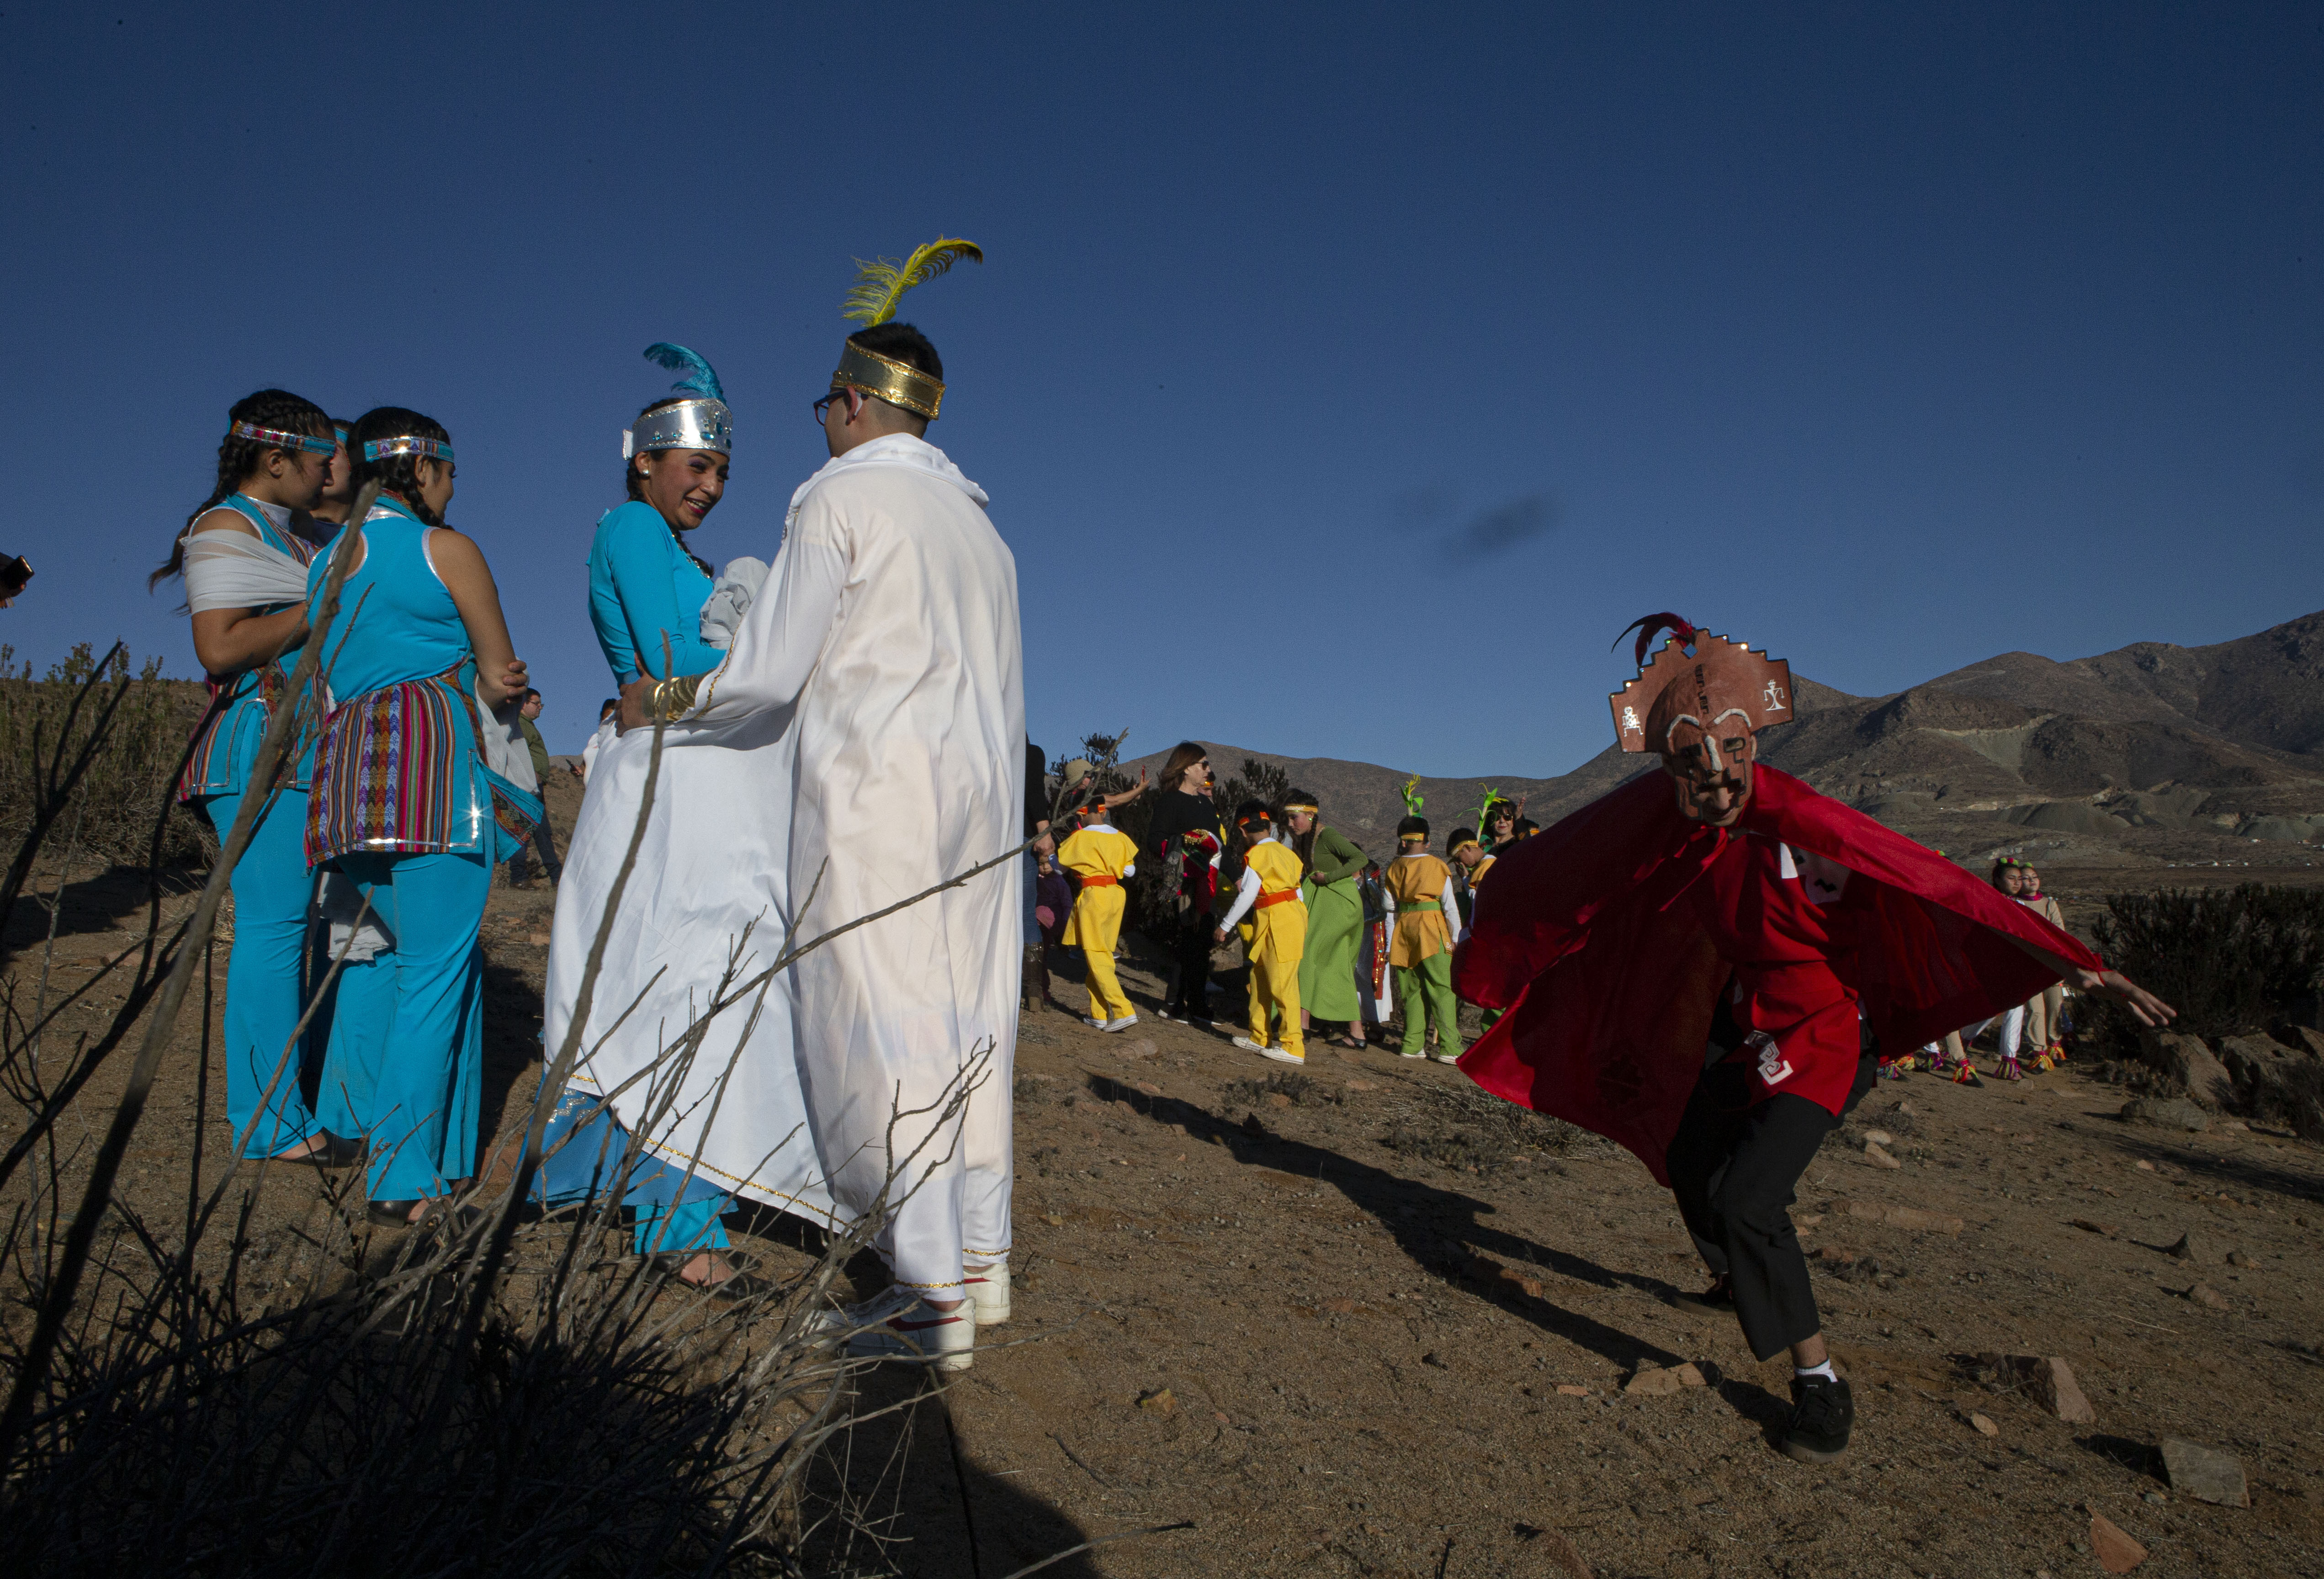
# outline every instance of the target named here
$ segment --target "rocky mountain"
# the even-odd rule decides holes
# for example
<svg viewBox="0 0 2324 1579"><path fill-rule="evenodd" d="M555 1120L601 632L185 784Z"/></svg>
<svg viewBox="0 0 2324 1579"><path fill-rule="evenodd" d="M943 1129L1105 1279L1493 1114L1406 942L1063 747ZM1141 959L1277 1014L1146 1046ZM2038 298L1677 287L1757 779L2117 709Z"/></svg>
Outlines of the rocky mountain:
<svg viewBox="0 0 2324 1579"><path fill-rule="evenodd" d="M2021 651L2005 654L1886 697L1858 697L1796 676L1797 720L1764 736L1766 760L1916 838L1966 856L2026 846L2080 863L2248 859L2256 840L2270 861L2303 858L2287 845L2324 838L2324 611L2231 642L2195 649L2145 642L2095 657L2060 662ZM1389 849L1408 771L1331 758L1293 758L1213 741L1213 763L1223 780L1249 758L1285 769L1292 783L1317 794L1330 820L1370 850ZM1526 800L1526 814L1545 826L1650 764L1610 747L1573 771L1553 779L1419 780L1426 813L1440 833L1473 821L1486 786Z"/></svg>

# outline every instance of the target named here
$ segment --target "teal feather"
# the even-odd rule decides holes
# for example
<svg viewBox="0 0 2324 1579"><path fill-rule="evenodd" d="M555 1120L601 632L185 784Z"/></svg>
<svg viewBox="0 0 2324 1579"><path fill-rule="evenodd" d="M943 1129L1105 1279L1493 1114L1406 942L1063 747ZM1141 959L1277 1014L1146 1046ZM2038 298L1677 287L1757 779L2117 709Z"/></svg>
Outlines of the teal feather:
<svg viewBox="0 0 2324 1579"><path fill-rule="evenodd" d="M695 393L724 402L723 389L716 374L707 360L689 348L669 343L657 343L646 349L643 356L669 370L685 370L688 375L672 386L675 391Z"/></svg>

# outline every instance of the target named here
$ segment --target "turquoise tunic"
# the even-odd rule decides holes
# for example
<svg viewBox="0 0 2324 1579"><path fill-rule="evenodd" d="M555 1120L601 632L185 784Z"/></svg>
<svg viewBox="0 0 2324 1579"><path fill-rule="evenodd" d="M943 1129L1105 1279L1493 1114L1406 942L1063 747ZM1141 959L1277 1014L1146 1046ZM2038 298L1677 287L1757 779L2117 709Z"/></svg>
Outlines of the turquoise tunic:
<svg viewBox="0 0 2324 1579"><path fill-rule="evenodd" d="M343 584L337 623L328 636L324 662L333 702L342 707L364 696L408 682L451 674L450 688L463 697L474 696L475 657L459 613L427 552L429 528L392 498L383 498L359 534L346 534L309 568L309 600L319 599L331 563L351 536L365 544L364 563ZM327 823L350 804L400 805L401 840L382 847L385 853L483 853L504 860L522 845L496 826L492 785L480 756L469 703L447 709L450 740L423 782L409 762L392 771L346 757L331 767L331 782L315 784L316 822ZM319 863L343 852L340 844L310 835L309 856ZM374 782L356 783L348 776L367 767Z"/></svg>
<svg viewBox="0 0 2324 1579"><path fill-rule="evenodd" d="M211 683L231 695L197 746L180 790L180 799L190 802L219 794L238 794L248 782L269 718L259 669L231 676L211 676ZM268 546L304 563L316 552L315 547L278 526L265 507L236 493L218 505L242 515ZM290 789L306 790L311 768L311 752L300 750L286 766L281 783ZM268 616L295 606L286 602L261 606L254 613Z"/></svg>
<svg viewBox="0 0 2324 1579"><path fill-rule="evenodd" d="M224 1022L226 1110L235 1143L251 1156L276 1156L315 1133L316 1121L300 1093L302 964L312 878L303 848L312 739L285 762L274 796L257 816L247 847L229 877L236 923L229 956ZM265 676L283 686L282 665L272 663L229 677L211 676L214 694L226 698L197 735L179 793L208 817L222 842L239 815L269 719ZM241 515L270 547L303 562L314 552L312 546L289 533L264 505L236 494L220 505ZM258 608L262 616L296 606L281 602Z"/></svg>
<svg viewBox="0 0 2324 1579"><path fill-rule="evenodd" d="M497 845L509 837L494 818L491 781L479 757L467 704L435 705L414 690L442 699L441 688L408 685L447 674L454 692L473 692L475 660L464 623L428 551L430 530L398 502L384 498L358 533L342 533L333 555L352 540L364 543L364 562L343 583L339 614L324 655L336 706L330 743L318 759L309 843L318 859L330 858L357 883L394 938L394 948L374 965L392 975L364 983L363 1012L387 1020L384 1034L336 1047L347 1068L326 1067L324 1081L346 1086L343 1106L368 1127L371 1152L367 1185L374 1202L433 1198L475 1173L481 1086L483 958L478 938ZM366 717L381 692L401 697L405 711L375 716L383 729L344 732L344 716ZM320 593L330 556L310 570L310 601Z"/></svg>
<svg viewBox="0 0 2324 1579"><path fill-rule="evenodd" d="M666 679L661 667L665 633L676 675L696 674L716 668L725 655L700 639L698 616L713 588L713 578L688 555L659 512L642 502L632 500L607 512L598 522L588 559L591 618L617 687L642 674Z"/></svg>

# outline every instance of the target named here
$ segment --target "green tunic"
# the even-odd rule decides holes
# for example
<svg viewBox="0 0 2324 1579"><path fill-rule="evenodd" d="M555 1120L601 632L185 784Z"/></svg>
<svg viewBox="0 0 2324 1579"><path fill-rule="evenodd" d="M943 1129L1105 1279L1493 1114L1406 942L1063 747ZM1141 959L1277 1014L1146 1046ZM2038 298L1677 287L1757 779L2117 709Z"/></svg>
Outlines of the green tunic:
<svg viewBox="0 0 2324 1579"><path fill-rule="evenodd" d="M1311 872L1301 891L1309 916L1299 985L1302 1007L1315 1020L1351 1022L1361 1014L1356 975L1358 941L1363 931L1363 909L1358 879L1367 859L1363 852L1334 829L1318 825L1313 845Z"/></svg>

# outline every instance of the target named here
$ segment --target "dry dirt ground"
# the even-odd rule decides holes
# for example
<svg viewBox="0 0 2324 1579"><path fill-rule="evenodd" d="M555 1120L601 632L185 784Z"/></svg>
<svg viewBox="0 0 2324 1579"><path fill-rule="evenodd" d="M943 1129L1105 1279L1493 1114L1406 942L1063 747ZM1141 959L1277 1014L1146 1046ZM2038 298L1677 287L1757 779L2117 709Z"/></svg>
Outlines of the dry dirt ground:
<svg viewBox="0 0 2324 1579"><path fill-rule="evenodd" d="M1152 1017L1161 982L1130 961L1123 976L1148 1018L1130 1032L1102 1037L1061 1010L1028 1017L1019 1049L1016 1318L941 1396L891 1371L865 1384L866 1402L899 1406L858 1432L844 1470L877 1493L887 1560L905 1574L998 1579L1078 1542L1170 1524L1043 1568L1044 1574L2094 1575L2090 1515L2101 1513L2151 1549L2142 1574L2324 1574L2324 1150L2286 1137L2222 1127L2191 1137L2120 1122L2121 1093L2071 1068L2013 1086L1884 1081L1808 1173L1798 1208L1835 1352L1855 1385L1860 1420L1851 1453L1822 1469L1790 1463L1768 1445L1785 1408L1787 1366L1754 1364L1729 1323L1678 1312L1665 1299L1703 1281L1665 1195L1630 1157L1479 1096L1453 1068L1319 1048L1296 1079L1214 1036ZM513 1124L531 1095L546 887L493 894L486 1125ZM215 1051L205 1080L192 1014L132 1152L124 1198L168 1222L198 1122L213 1157L225 1143ZM50 993L78 991L137 923L134 879L88 876L67 886ZM2065 1357L2097 1409L2096 1425L2067 1425L1979 1373L1985 1351ZM2162 1436L2187 1436L2241 1459L2252 1507L2216 1508L2172 1491L2156 1451ZM313 1174L272 1177L253 1229L258 1261L310 1235L320 1197ZM739 1237L778 1272L805 1266L813 1239L758 1218ZM1638 1367L1695 1362L1710 1384L1650 1399L1620 1390ZM1886 1202L1963 1219L1960 1233L1911 1232L1849 1214ZM1869 1165L1854 1141L1869 1126L1891 1131L1902 1169ZM107 977L51 1034L68 1037L105 1011ZM91 1085L88 1124L101 1124L128 1055ZM28 902L10 932L21 946L47 924ZM2089 898L2062 872L2051 882L2085 916ZM2203 1249L2191 1265L2164 1251L2185 1233ZM29 993L38 948L8 967ZM879 1270L849 1269L867 1294Z"/></svg>

